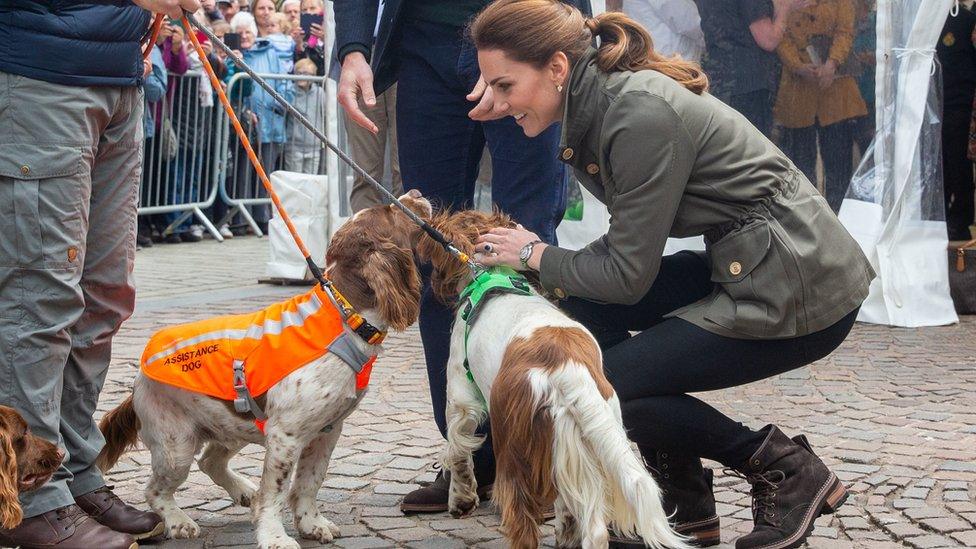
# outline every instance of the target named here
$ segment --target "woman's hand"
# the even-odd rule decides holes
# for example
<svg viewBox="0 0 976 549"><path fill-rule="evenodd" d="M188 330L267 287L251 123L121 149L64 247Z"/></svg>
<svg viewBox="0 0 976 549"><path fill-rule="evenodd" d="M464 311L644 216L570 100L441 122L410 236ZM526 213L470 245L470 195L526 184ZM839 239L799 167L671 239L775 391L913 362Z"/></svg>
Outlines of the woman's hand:
<svg viewBox="0 0 976 549"><path fill-rule="evenodd" d="M515 228L497 227L480 236L475 245L475 261L488 266L504 265L519 270L525 269L519 258L519 253L526 244L541 239L535 234L519 225ZM541 243L534 245L532 254L527 265L534 270L538 270L542 252L546 245Z"/></svg>
<svg viewBox="0 0 976 549"><path fill-rule="evenodd" d="M836 76L837 64L834 60L830 59L825 64L820 67L818 75L819 86L822 91L830 87L834 81Z"/></svg>
<svg viewBox="0 0 976 549"><path fill-rule="evenodd" d="M183 48L183 43L185 35L183 30L181 26L175 25L170 25L170 33L172 38L171 45L171 51L175 53L179 53Z"/></svg>
<svg viewBox="0 0 976 549"><path fill-rule="evenodd" d="M812 81L817 81L819 78L819 69L817 65L807 63L809 64L800 65L796 70L795 68L795 73L805 80Z"/></svg>
<svg viewBox="0 0 976 549"><path fill-rule="evenodd" d="M319 40L324 42L325 38L325 30L323 26L317 23L313 23L310 27L310 34L316 36Z"/></svg>
<svg viewBox="0 0 976 549"><path fill-rule="evenodd" d="M295 45L295 52L301 53L304 49L304 35L302 29L299 25L294 25L291 31L291 37Z"/></svg>

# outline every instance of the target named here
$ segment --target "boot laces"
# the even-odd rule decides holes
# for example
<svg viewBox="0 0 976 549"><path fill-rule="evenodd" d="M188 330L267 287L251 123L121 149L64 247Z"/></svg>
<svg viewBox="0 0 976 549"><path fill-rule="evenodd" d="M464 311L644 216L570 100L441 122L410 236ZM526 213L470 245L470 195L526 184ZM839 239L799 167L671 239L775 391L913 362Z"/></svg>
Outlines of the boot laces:
<svg viewBox="0 0 976 549"><path fill-rule="evenodd" d="M66 531L72 526L76 526L87 518L89 516L76 505L69 505L56 509L56 520Z"/></svg>
<svg viewBox="0 0 976 549"><path fill-rule="evenodd" d="M726 474L744 479L751 484L752 510L754 522L758 522L761 517L772 526L780 525L780 519L777 515L775 499L779 485L786 477L785 473L780 470L771 470L760 473L745 475L734 470L726 469Z"/></svg>

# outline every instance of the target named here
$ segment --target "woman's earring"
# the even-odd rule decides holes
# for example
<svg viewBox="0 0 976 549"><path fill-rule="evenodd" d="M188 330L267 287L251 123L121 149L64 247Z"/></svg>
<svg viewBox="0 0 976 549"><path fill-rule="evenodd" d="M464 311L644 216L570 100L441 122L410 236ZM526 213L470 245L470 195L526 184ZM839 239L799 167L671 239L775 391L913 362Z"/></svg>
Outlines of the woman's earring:
<svg viewBox="0 0 976 549"><path fill-rule="evenodd" d="M560 84L556 86L557 92L561 93L562 92L563 86Z"/></svg>

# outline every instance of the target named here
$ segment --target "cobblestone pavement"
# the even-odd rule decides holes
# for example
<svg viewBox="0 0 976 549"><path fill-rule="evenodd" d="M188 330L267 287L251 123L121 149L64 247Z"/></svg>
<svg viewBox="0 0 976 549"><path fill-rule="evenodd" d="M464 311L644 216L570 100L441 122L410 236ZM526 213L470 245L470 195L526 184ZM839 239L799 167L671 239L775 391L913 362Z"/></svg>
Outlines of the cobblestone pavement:
<svg viewBox="0 0 976 549"><path fill-rule="evenodd" d="M819 519L808 546L817 548L852 547L976 547L976 317L954 326L913 330L858 324L847 342L830 357L804 369L736 389L707 393L702 398L755 428L775 420L788 434L807 433L815 449L850 487L852 496L836 515ZM402 517L397 507L400 497L434 476L431 467L442 442L433 424L419 338L415 328L391 338L374 371L371 392L348 421L319 499L322 511L342 528L338 547L501 547L497 515L486 504L471 519L453 520L446 514ZM128 395L144 342L152 331L166 325L224 313L249 311L302 290L255 284L263 274L267 240L250 237L219 244L212 241L189 245L161 245L138 252L136 269L139 292L136 312L118 334L109 378L99 406L101 414ZM203 529L201 540L161 542L161 548L252 546L254 539L247 509L233 505L224 492L195 468L176 498ZM725 547L750 527L749 496L743 481L722 474L719 464L711 464L716 469L716 491ZM144 506L142 492L149 473L149 456L144 450L128 454L109 476L124 499ZM240 472L258 480L263 448L249 445L231 464ZM546 526L546 546L552 546L552 527Z"/></svg>

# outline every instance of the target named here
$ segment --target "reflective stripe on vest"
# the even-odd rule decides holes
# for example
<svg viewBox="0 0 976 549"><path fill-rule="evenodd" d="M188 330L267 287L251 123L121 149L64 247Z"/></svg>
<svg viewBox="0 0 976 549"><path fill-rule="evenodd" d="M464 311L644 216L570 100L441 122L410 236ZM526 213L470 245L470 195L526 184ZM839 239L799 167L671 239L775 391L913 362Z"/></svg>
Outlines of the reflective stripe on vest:
<svg viewBox="0 0 976 549"><path fill-rule="evenodd" d="M238 399L234 381L234 362L243 364L246 390L253 397L260 396L290 373L324 355L334 343L343 342L335 354L344 360L357 374L356 387L360 391L367 387L374 356L369 358L346 340L343 318L317 284L311 291L250 314L224 316L166 328L153 335L146 347L141 360L142 372L151 379L187 390L226 400Z"/></svg>

